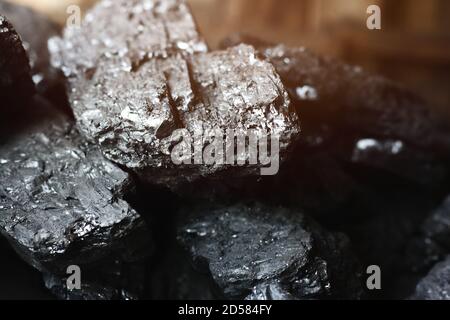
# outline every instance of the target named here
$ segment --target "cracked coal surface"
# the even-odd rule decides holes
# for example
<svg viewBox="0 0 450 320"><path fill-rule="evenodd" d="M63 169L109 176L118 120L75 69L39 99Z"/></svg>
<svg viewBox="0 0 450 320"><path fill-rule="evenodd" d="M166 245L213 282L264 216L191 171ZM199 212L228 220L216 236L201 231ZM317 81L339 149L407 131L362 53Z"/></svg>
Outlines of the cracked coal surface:
<svg viewBox="0 0 450 320"><path fill-rule="evenodd" d="M265 300L356 299L449 299L450 209L449 170L450 144L449 123L417 95L388 80L342 62L317 55L304 48L291 48L241 36L225 41L221 50L211 51L198 30L189 8L184 0L102 0L87 13L80 27L66 27L62 32L44 17L30 10L0 1L0 226L1 235L0 298L54 298L71 300L150 299L204 300L219 299ZM202 142L213 146L212 133L217 129L280 136L280 170L276 176L260 176L261 165L175 165L170 156L181 138L178 129L193 136L203 130ZM383 290L374 292L366 287L368 265L381 266ZM67 268L77 264L82 270L81 290L67 289ZM183 144L182 151L192 150L188 142ZM67 96L61 93L61 87L67 87Z"/></svg>
<svg viewBox="0 0 450 320"><path fill-rule="evenodd" d="M108 159L137 173L141 179L172 187L180 185L182 175L186 182L227 170L213 165L206 166L192 165L175 166L171 158L171 148L180 138L172 135L176 129L186 129L192 137L199 131L213 142L212 134L219 129L225 136L225 130L229 129L245 133L252 129L259 136L266 134L280 137L280 147L283 154L299 134L297 115L289 109L290 101L278 75L271 64L259 58L252 47L243 45L226 50L209 53L207 46L198 34L193 18L184 2L173 0L146 4L141 1L101 1L87 16L81 28L69 28L65 30L63 38L54 38L50 43L53 65L60 68L69 78L70 99L80 130L88 139L97 143ZM191 143L184 149L191 149Z"/></svg>

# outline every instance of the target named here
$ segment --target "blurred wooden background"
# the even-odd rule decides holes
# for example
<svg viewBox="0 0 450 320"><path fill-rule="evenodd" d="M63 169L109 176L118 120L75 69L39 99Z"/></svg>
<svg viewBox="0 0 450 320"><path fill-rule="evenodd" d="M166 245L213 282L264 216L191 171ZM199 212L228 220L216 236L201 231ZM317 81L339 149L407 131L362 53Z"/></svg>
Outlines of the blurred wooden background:
<svg viewBox="0 0 450 320"><path fill-rule="evenodd" d="M317 52L342 58L347 62L354 63L404 83L431 101L450 118L450 0L444 0L215 0L188 0L191 4L195 15L202 31L213 49L227 35L237 32L244 32L269 41L310 47ZM69 4L80 4L85 11L96 0L14 0L34 7L52 16L55 20L64 23L66 17L65 10ZM382 31L371 31L366 28L367 7L372 4L378 4L382 10Z"/></svg>

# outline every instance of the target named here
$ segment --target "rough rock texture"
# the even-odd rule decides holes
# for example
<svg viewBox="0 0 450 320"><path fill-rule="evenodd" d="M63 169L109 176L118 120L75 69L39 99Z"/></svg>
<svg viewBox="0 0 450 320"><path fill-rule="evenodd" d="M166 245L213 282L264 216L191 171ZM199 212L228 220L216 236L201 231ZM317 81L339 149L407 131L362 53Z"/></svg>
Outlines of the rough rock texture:
<svg viewBox="0 0 450 320"><path fill-rule="evenodd" d="M412 299L417 300L450 300L450 256L442 262L436 265L431 271L424 279L420 281L412 298Z"/></svg>
<svg viewBox="0 0 450 320"><path fill-rule="evenodd" d="M62 107L66 102L64 80L59 71L50 65L50 55L48 49L47 42L50 37L57 36L60 32L60 28L46 17L28 8L5 1L0 0L0 14L5 15L13 25L22 39L24 47L27 51L30 62L32 77L34 83L39 93L56 102Z"/></svg>
<svg viewBox="0 0 450 320"><path fill-rule="evenodd" d="M289 146L299 132L296 115L289 112L289 99L277 74L270 64L258 58L253 48L249 46L239 46L224 51L207 53L207 47L199 35L187 5L182 0L160 1L129 1L102 1L88 14L81 28L67 28L62 39L53 39L50 44L53 64L64 71L70 82L70 99L80 130L90 140L98 144L106 157L116 163L137 172L139 176L156 184L163 184L171 187L183 180L193 180L198 177L210 175L220 170L222 166L175 166L170 156L170 149L181 140L179 136L172 137L174 130L184 128L193 136L199 130L203 131L205 145L214 141L208 135L212 129L254 130L280 136L282 152ZM191 150L191 145L183 147Z"/></svg>
<svg viewBox="0 0 450 320"><path fill-rule="evenodd" d="M178 240L188 250L197 269L211 276L226 298L296 298L300 299L331 298L361 298L362 291L359 275L358 263L350 251L347 238L339 234L332 234L324 231L299 213L277 208L270 208L259 205L249 206L242 205L214 210L196 210L191 218L179 228Z"/></svg>
<svg viewBox="0 0 450 320"><path fill-rule="evenodd" d="M11 243L26 261L41 271L65 275L67 266L72 264L86 266L112 256L121 261L132 261L141 257L141 249L148 244L148 236L144 222L134 209L122 198L131 188L131 180L127 174L103 158L97 148L85 142L68 120L43 102L27 112L26 117L15 121L16 133L7 135L0 135L0 231Z"/></svg>
<svg viewBox="0 0 450 320"><path fill-rule="evenodd" d="M8 111L15 108L20 104L26 103L33 95L35 90L31 75L30 67L27 55L20 38L13 26L4 16L0 15L0 102L2 112Z"/></svg>

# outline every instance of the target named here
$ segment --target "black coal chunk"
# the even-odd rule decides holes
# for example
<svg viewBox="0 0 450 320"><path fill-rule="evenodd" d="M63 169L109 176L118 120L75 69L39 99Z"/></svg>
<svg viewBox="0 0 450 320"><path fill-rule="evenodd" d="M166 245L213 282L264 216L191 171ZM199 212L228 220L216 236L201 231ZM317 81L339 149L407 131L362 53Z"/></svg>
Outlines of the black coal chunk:
<svg viewBox="0 0 450 320"><path fill-rule="evenodd" d="M128 174L103 158L97 147L84 141L70 121L42 100L37 100L35 105L20 118L11 121L16 130L0 136L0 231L12 245L24 260L42 272L51 274L56 277L65 277L68 265L77 265L86 271L112 259L124 263L133 263L141 260L150 253L151 245L146 225L141 217L124 199L128 193L132 192L132 181Z"/></svg>
<svg viewBox="0 0 450 320"><path fill-rule="evenodd" d="M314 115L330 121L341 121L340 125L359 132L370 137L402 140L415 146L445 151L449 148L448 124L442 121L438 114L432 112L432 108L417 95L397 84L385 78L367 73L359 67L348 65L332 59L321 57L303 48L289 48L281 46L266 49L264 53L273 63L292 95L298 103L299 112Z"/></svg>
<svg viewBox="0 0 450 320"><path fill-rule="evenodd" d="M264 133L280 136L280 147L282 154L292 144L299 132L297 116L289 110L290 103L288 95L272 65L259 58L252 47L243 45L223 51L208 53L207 46L198 33L193 19L185 2L181 0L173 0L155 3L140 0L128 1L102 1L88 13L81 28L67 28L62 39L51 40L52 64L62 69L69 79L71 104L81 132L91 141L99 145L102 152L108 159L137 173L140 178L154 183L173 187L180 183L226 171L226 166L218 165L201 166L191 164L195 154L186 157L192 161L176 167L171 158L171 150L180 140L180 135L172 135L176 129L184 129L192 138L199 130L211 145L215 140L209 135L217 129L224 135L227 129L246 132L252 129L260 136ZM192 152L192 144L183 145L183 151ZM251 167L253 173L261 166Z"/></svg>
<svg viewBox="0 0 450 320"><path fill-rule="evenodd" d="M419 282L417 286L416 291L412 298L412 299L417 300L450 300L450 256L442 262L437 264L425 278Z"/></svg>
<svg viewBox="0 0 450 320"><path fill-rule="evenodd" d="M65 92L65 82L64 78L59 71L51 66L50 61L50 56L47 43L51 37L58 36L60 32L60 28L46 17L26 7L11 3L7 1L0 0L0 14L4 15L14 26L21 39L29 57L33 82L36 86L38 92L42 95L53 101L60 107L66 107L67 99Z"/></svg>
<svg viewBox="0 0 450 320"><path fill-rule="evenodd" d="M202 209L194 210L191 217L185 218L188 222L179 227L178 240L190 254L196 269L211 277L226 298L251 299L325 299L330 298L343 299L360 298L363 292L359 277L360 273L359 264L351 252L348 240L344 235L328 233L300 213L280 208L271 208L257 204L252 206L239 205L213 210Z"/></svg>
<svg viewBox="0 0 450 320"><path fill-rule="evenodd" d="M417 94L385 78L365 72L362 68L346 64L334 59L318 55L305 48L292 48L281 45L275 46L250 37L236 35L224 41L223 48L245 42L253 44L275 67L288 91L302 122L303 135L301 153L319 148L330 150L330 145L334 150L332 156L352 165L381 170L426 186L441 186L448 177L448 156L450 148L450 124ZM334 148L335 144L341 145L338 149Z"/></svg>
<svg viewBox="0 0 450 320"><path fill-rule="evenodd" d="M29 61L27 55L20 37L13 26L4 16L0 15L0 101L2 113L12 111L20 105L25 104L34 95L35 89L31 76Z"/></svg>

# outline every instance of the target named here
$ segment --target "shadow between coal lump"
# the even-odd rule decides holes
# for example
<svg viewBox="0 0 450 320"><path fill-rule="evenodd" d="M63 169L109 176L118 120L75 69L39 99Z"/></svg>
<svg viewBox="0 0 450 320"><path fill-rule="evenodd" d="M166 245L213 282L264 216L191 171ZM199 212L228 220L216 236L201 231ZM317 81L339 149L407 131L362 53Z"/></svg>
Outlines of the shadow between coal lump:
<svg viewBox="0 0 450 320"><path fill-rule="evenodd" d="M446 301L450 300L450 255L445 260L437 264L430 272L427 276L420 281L413 296L410 298L413 300L434 300L432 301L442 300Z"/></svg>
<svg viewBox="0 0 450 320"><path fill-rule="evenodd" d="M47 289L43 285L41 273L24 262L14 251L6 240L0 234L0 250L2 257L2 262L0 265L0 300L14 300L18 299L23 300L50 300L54 298Z"/></svg>
<svg viewBox="0 0 450 320"><path fill-rule="evenodd" d="M424 263L404 259L409 243L418 234L429 213L438 206L449 191L449 124L424 101L414 93L384 78L366 73L361 68L347 65L336 60L318 56L306 49L272 45L250 37L237 35L223 42L222 48L242 43L249 43L255 46L275 67L288 91L302 122L302 137L290 159L275 178L251 187L251 183L241 190L250 190L256 198L278 202L304 208L328 228L346 232L356 245L356 250L364 263L381 265L388 285L381 294L375 294L373 298L407 298L410 294L421 275L411 273L411 267L416 268ZM255 192L255 190L279 190L279 200L269 192ZM427 261L433 254L420 256ZM423 270L428 273L429 266Z"/></svg>

